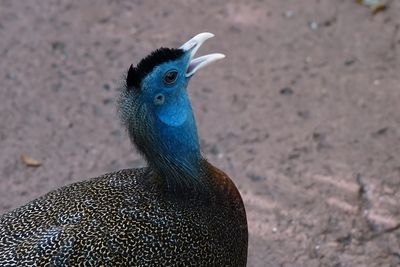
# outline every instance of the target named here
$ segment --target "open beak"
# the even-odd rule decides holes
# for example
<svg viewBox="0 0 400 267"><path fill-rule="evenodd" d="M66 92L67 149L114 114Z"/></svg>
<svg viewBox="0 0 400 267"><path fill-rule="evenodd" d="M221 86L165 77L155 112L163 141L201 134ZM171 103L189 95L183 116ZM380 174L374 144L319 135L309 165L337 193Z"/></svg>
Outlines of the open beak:
<svg viewBox="0 0 400 267"><path fill-rule="evenodd" d="M186 77L190 77L200 69L209 64L217 60L221 59L225 57L225 55L220 53L215 53L202 56L197 58L193 58L195 54L202 44L208 39L215 35L211 33L205 32L197 35L188 41L179 48L183 50L190 53L190 57L188 66L186 72Z"/></svg>

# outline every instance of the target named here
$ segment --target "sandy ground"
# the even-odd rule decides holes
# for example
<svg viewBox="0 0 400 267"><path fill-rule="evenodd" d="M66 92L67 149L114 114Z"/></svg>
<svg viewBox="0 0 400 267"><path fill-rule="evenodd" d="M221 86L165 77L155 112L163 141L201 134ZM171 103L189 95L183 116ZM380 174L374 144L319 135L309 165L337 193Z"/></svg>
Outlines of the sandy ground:
<svg viewBox="0 0 400 267"><path fill-rule="evenodd" d="M217 34L199 52L224 52L228 58L201 71L190 83L191 95L197 118L204 153L208 159L232 176L244 197L248 215L250 238L248 266L336 266L400 266L400 260L400 31L400 1L394 0L386 11L373 16L369 10L349 0L311 0L217 1L206 0L142 1L67 1L26 1L0 0L0 212L8 211L60 186L122 168L141 166L144 162L132 148L116 116L115 98L118 94L116 88L128 67L159 46L177 46L199 32L208 31ZM44 163L38 168L26 167L19 158L24 153Z"/></svg>

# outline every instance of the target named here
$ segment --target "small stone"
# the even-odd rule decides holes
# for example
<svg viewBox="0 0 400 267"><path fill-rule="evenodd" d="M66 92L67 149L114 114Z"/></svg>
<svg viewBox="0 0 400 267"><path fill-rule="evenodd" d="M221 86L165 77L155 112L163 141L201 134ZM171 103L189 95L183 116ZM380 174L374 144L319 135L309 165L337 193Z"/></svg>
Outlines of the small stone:
<svg viewBox="0 0 400 267"><path fill-rule="evenodd" d="M66 44L64 42L58 41L54 41L56 42L52 42L51 45L53 50L57 50L64 51L66 47Z"/></svg>
<svg viewBox="0 0 400 267"><path fill-rule="evenodd" d="M300 153L291 153L288 155L288 159L291 160L297 159L300 158Z"/></svg>
<svg viewBox="0 0 400 267"><path fill-rule="evenodd" d="M266 177L259 175L253 174L249 174L248 176L252 181L257 182L261 181L266 180Z"/></svg>
<svg viewBox="0 0 400 267"><path fill-rule="evenodd" d="M272 230L273 233L276 233L277 232L277 228L275 227L273 227Z"/></svg>
<svg viewBox="0 0 400 267"><path fill-rule="evenodd" d="M280 94L285 95L291 95L293 94L293 90L289 87L284 87L286 88L282 88L280 91Z"/></svg>
<svg viewBox="0 0 400 267"><path fill-rule="evenodd" d="M317 22L313 21L311 22L309 22L309 26L311 30L317 30L319 28L319 24Z"/></svg>
<svg viewBox="0 0 400 267"><path fill-rule="evenodd" d="M354 59L347 59L344 63L345 66L349 66L355 63L356 60Z"/></svg>
<svg viewBox="0 0 400 267"><path fill-rule="evenodd" d="M297 114L298 116L304 119L309 119L311 114L310 113L308 110L303 110L305 111L298 111Z"/></svg>
<svg viewBox="0 0 400 267"><path fill-rule="evenodd" d="M342 237L339 237L336 241L344 246L348 246L349 245L352 243L352 235L350 234L347 235Z"/></svg>
<svg viewBox="0 0 400 267"><path fill-rule="evenodd" d="M16 75L15 75L11 73L7 73L6 76L6 78L10 80L14 80L15 82L16 78Z"/></svg>
<svg viewBox="0 0 400 267"><path fill-rule="evenodd" d="M285 17L289 18L293 17L295 13L294 12L293 10L288 10L284 13Z"/></svg>
<svg viewBox="0 0 400 267"><path fill-rule="evenodd" d="M333 19L326 20L323 24L323 26L328 27L329 27L336 22L336 18L331 18Z"/></svg>
<svg viewBox="0 0 400 267"><path fill-rule="evenodd" d="M372 135L376 137L379 136L384 135L388 132L389 128L390 127L386 127L382 128L372 134Z"/></svg>

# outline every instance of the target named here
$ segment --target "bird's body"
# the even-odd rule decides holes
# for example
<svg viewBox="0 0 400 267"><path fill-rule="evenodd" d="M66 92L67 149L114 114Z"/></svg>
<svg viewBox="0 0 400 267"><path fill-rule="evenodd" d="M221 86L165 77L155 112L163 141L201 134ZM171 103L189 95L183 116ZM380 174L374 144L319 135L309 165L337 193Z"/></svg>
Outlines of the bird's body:
<svg viewBox="0 0 400 267"><path fill-rule="evenodd" d="M52 192L0 218L0 260L1 266L67 266L245 266L244 252L237 248L244 248L247 241L244 237L247 230L243 205L233 184L223 173L216 171L213 177L209 177L215 185L212 199L204 199L195 194L191 197L178 199L165 195L151 177L148 169L138 169L124 170L67 186Z"/></svg>
<svg viewBox="0 0 400 267"><path fill-rule="evenodd" d="M236 266L245 266L247 258L247 226L245 210L238 190L228 176L206 161L200 153L194 119L186 92L187 78L179 85L177 76L177 89L171 89L172 83L165 87L159 85L146 88L146 79L157 77L157 73L163 65L170 69L174 60L178 62L172 69L179 68L179 59L182 64L190 60L197 48L192 46L187 50L191 53L186 59L181 51L163 51L164 55L157 54L157 65L152 58L128 72L127 85L120 101L121 116L133 142L149 163L147 168L122 170L60 188L0 217L0 266ZM190 66L185 65L186 75L199 68L199 65ZM169 70L163 79L167 81L173 80Z"/></svg>

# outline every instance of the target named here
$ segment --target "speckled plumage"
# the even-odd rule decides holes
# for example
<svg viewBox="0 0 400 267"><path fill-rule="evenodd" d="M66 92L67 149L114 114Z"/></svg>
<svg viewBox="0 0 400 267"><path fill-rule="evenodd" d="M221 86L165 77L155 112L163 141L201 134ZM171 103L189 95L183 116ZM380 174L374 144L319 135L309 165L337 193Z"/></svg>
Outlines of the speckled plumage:
<svg viewBox="0 0 400 267"><path fill-rule="evenodd" d="M24 206L0 217L0 266L245 266L247 250L247 226L242 202L234 185L222 172L214 170L207 173L214 173L213 177L208 177L213 189L213 197L207 200L202 199L201 195L195 194L183 200L166 195L162 192L152 174L147 168L124 170L70 185L51 192Z"/></svg>
<svg viewBox="0 0 400 267"><path fill-rule="evenodd" d="M218 266L241 267L246 265L248 236L245 209L238 190L228 176L205 160L200 153L200 147L195 120L187 91L187 85L193 73L210 62L222 57L216 54L193 59L194 53L203 41L213 36L209 33L202 33L193 38L179 49L159 49L143 60L136 67L129 70L126 83L121 92L119 108L121 118L133 143L146 159L149 168L123 170L60 188L0 217L0 266Z"/></svg>

